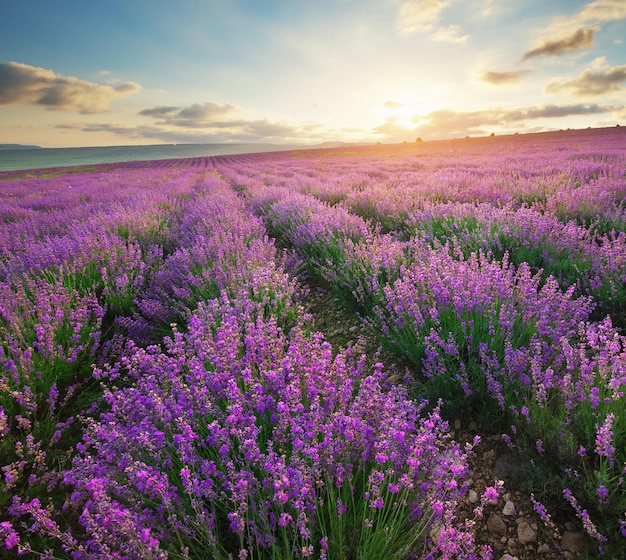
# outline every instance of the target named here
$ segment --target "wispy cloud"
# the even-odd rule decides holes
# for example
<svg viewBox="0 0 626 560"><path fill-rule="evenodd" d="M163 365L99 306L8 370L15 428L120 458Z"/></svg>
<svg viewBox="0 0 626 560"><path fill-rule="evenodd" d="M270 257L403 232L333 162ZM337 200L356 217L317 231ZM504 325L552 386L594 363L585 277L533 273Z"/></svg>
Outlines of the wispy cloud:
<svg viewBox="0 0 626 560"><path fill-rule="evenodd" d="M539 46L529 51L524 54L522 60L544 55L561 55L573 51L589 48L593 46L594 29L588 28L579 28L572 34L565 37L545 41Z"/></svg>
<svg viewBox="0 0 626 560"><path fill-rule="evenodd" d="M554 104L527 108L511 109L492 108L480 111L460 112L448 109L441 109L415 118L415 127L403 126L391 119L373 129L375 134L383 135L386 139L400 141L412 135L428 138L439 138L456 137L475 134L484 134L493 127L505 127L540 119L560 118L580 115L603 114L623 110L624 107L593 104L580 104L558 105Z"/></svg>
<svg viewBox="0 0 626 560"><path fill-rule="evenodd" d="M445 8L449 7L451 2L448 0L405 0L400 7L400 20L405 30L410 31L418 30L423 26L432 24L440 18L441 13Z"/></svg>
<svg viewBox="0 0 626 560"><path fill-rule="evenodd" d="M588 69L572 80L555 81L548 84L544 90L548 93L559 93L567 90L576 96L595 96L620 91L619 83L626 81L626 65L603 69Z"/></svg>
<svg viewBox="0 0 626 560"><path fill-rule="evenodd" d="M432 36L435 41L455 43L465 43L470 38L470 34L461 35L461 28L457 25L450 25L446 26L438 26L433 29Z"/></svg>
<svg viewBox="0 0 626 560"><path fill-rule="evenodd" d="M623 19L626 19L626 2L623 0L594 0L573 15L557 18L549 28L554 31L560 31L568 29L594 26L605 22Z"/></svg>
<svg viewBox="0 0 626 560"><path fill-rule="evenodd" d="M147 108L139 112L139 115L152 118L152 124L138 125L115 123L95 123L70 125L70 128L85 132L108 133L134 140L141 139L158 140L164 142L277 142L282 143L332 139L336 138L329 129L320 123L292 123L262 118L245 118L243 109L229 103L204 102L183 106L166 105Z"/></svg>
<svg viewBox="0 0 626 560"><path fill-rule="evenodd" d="M503 72L493 71L485 71L480 75L480 79L485 82L495 85L505 85L519 82L524 75L528 73L527 71L507 71Z"/></svg>
<svg viewBox="0 0 626 560"><path fill-rule="evenodd" d="M451 0L404 0L399 9L399 24L401 32L408 34L419 32L425 32L430 34L432 38L438 41L461 43L467 41L470 35L461 35L460 27L457 25L443 25L441 21L443 11L450 6Z"/></svg>
<svg viewBox="0 0 626 560"><path fill-rule="evenodd" d="M492 15L497 11L495 6L496 0L482 0L482 4L479 13L480 17L488 17Z"/></svg>
<svg viewBox="0 0 626 560"><path fill-rule="evenodd" d="M314 130L323 128L321 124L309 123L295 125L285 122L279 122L268 119L253 119L244 117L244 110L230 103L205 102L184 106L158 106L142 110L139 115L153 117L156 125L149 132L160 134L159 138L170 138L174 136L180 141L180 131L173 131L171 127L188 130L182 133L184 138L204 138L204 141L215 141L215 137L222 141L272 141L276 139L301 139ZM115 134L125 133L124 129L120 130L114 129Z"/></svg>
<svg viewBox="0 0 626 560"><path fill-rule="evenodd" d="M403 103L391 100L389 100L384 103L384 107L390 109L395 109L403 107L405 104Z"/></svg>
<svg viewBox="0 0 626 560"><path fill-rule="evenodd" d="M160 119L159 124L164 124L182 127L204 127L211 124L215 124L216 120L227 115L231 115L237 112L238 108L234 105L230 104L223 104L212 102L207 102L203 103L196 103L186 106L160 106L149 108L142 110L139 114L143 116L149 116L155 118Z"/></svg>
<svg viewBox="0 0 626 560"><path fill-rule="evenodd" d="M194 127L173 129L157 125L145 126L135 126L122 124L94 123L79 127L83 132L106 132L130 139L148 139L169 142L183 143L187 142L196 143L234 143L271 142L282 143L315 141L336 139L335 135L328 131L320 124L314 123L306 123L301 125L284 122L277 122L265 119L224 122L202 128Z"/></svg>
<svg viewBox="0 0 626 560"><path fill-rule="evenodd" d="M0 104L38 105L51 109L70 109L79 111L86 114L106 111L114 100L122 96L135 93L141 90L141 86L132 82L128 82L113 86L109 85L104 85L57 74L51 70L15 62L0 63Z"/></svg>

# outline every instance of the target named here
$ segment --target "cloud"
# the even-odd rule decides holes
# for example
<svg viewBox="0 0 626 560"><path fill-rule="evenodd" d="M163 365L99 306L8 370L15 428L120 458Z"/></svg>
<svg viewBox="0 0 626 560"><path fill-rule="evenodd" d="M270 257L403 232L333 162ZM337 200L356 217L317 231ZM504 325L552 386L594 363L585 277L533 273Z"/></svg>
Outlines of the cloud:
<svg viewBox="0 0 626 560"><path fill-rule="evenodd" d="M496 0L482 0L482 6L479 13L481 17L488 17L495 13L496 9L494 5Z"/></svg>
<svg viewBox="0 0 626 560"><path fill-rule="evenodd" d="M451 5L451 0L406 0L400 5L399 12L399 26L402 33L409 34L417 32L425 32L430 34L432 38L438 41L462 43L468 39L470 35L460 35L460 28L456 25L443 26L440 22L442 12Z"/></svg>
<svg viewBox="0 0 626 560"><path fill-rule="evenodd" d="M470 38L469 34L464 35L460 35L460 26L456 25L451 25L447 26L441 26L434 28L432 36L436 41L444 42L459 43L464 43Z"/></svg>
<svg viewBox="0 0 626 560"><path fill-rule="evenodd" d="M159 134L159 138L170 138L175 137L180 142L182 138L206 141L233 141L267 141L291 139L301 139L314 130L322 129L322 125L314 123L308 123L297 125L265 119L244 119L242 110L235 105L227 103L206 102L197 103L187 106L162 106L149 108L141 111L140 115L156 118L154 133ZM120 130L116 129L111 132L125 134L125 129ZM180 129L187 129L187 132L171 130L172 127Z"/></svg>
<svg viewBox="0 0 626 560"><path fill-rule="evenodd" d="M303 123L295 124L267 119L250 119L242 117L242 111L234 105L226 103L205 102L184 106L156 106L140 111L140 115L154 118L153 124L143 125L134 125L115 123L90 123L86 125L75 124L68 127L86 132L109 133L132 139L146 139L177 143L242 142L300 142L314 140L329 140L336 139L336 135L319 123ZM59 125L59 128L67 128L67 125Z"/></svg>
<svg viewBox="0 0 626 560"><path fill-rule="evenodd" d="M589 28L587 29L579 28L573 34L554 40L548 40L536 48L526 52L523 56L522 60L544 55L559 55L573 51L592 47L593 43L594 29Z"/></svg>
<svg viewBox="0 0 626 560"><path fill-rule="evenodd" d="M106 111L111 103L118 97L140 91L142 86L131 82L123 83L115 86L98 84L57 74L50 70L15 62L0 63L0 104L40 105L50 109L68 109L77 110L85 114L96 113Z"/></svg>
<svg viewBox="0 0 626 560"><path fill-rule="evenodd" d="M429 25L438 20L442 11L450 5L450 0L405 0L400 7L400 19L402 24L407 31L419 30L423 25Z"/></svg>
<svg viewBox="0 0 626 560"><path fill-rule="evenodd" d="M595 0L584 7L578 12L570 16L558 18L551 27L553 29L568 29L592 26L605 22L617 20L626 18L626 3L622 0Z"/></svg>
<svg viewBox="0 0 626 560"><path fill-rule="evenodd" d="M505 109L493 108L480 111L462 112L445 109L434 111L416 118L414 127L402 126L390 119L373 130L375 134L382 135L389 140L401 141L413 136L421 136L425 138L439 138L460 137L468 135L485 135L494 127L506 127L522 125L528 121L553 118L559 118L579 115L600 114L615 112L624 109L620 107L594 104L570 104L568 105L548 105L535 107L514 109Z"/></svg>
<svg viewBox="0 0 626 560"><path fill-rule="evenodd" d="M389 100L384 103L384 107L390 109L395 109L399 108L404 107L404 103L398 102L391 100Z"/></svg>
<svg viewBox="0 0 626 560"><path fill-rule="evenodd" d="M485 82L495 85L502 85L514 83L519 82L523 76L529 72L525 71L519 71L515 72L511 71L507 72L486 71L481 74L480 79Z"/></svg>
<svg viewBox="0 0 626 560"><path fill-rule="evenodd" d="M304 132L316 129L322 126L318 124L308 124L299 126L295 126L288 123L280 122L273 122L267 119L248 121L243 127L244 131L254 137L265 139L287 138L302 137Z"/></svg>
<svg viewBox="0 0 626 560"><path fill-rule="evenodd" d="M212 102L206 102L204 103L197 103L187 106L158 106L142 110L139 114L143 116L150 116L161 120L158 124L164 124L173 126L195 128L204 127L210 124L218 126L218 118L238 112L239 109L234 105L230 104L223 104Z"/></svg>
<svg viewBox="0 0 626 560"><path fill-rule="evenodd" d="M177 106L157 106L140 111L139 114L145 116L162 117L174 114L181 109Z"/></svg>
<svg viewBox="0 0 626 560"><path fill-rule="evenodd" d="M549 83L544 90L548 93L558 93L569 90L574 96L592 96L601 95L622 90L618 85L626 79L626 65L603 69L589 69L584 71L577 77L572 80L558 81Z"/></svg>
<svg viewBox="0 0 626 560"><path fill-rule="evenodd" d="M541 106L519 111L508 111L508 122L515 122L529 119L552 118L556 118L580 115L599 114L616 111L620 107L592 104L575 104L573 105L549 105Z"/></svg>

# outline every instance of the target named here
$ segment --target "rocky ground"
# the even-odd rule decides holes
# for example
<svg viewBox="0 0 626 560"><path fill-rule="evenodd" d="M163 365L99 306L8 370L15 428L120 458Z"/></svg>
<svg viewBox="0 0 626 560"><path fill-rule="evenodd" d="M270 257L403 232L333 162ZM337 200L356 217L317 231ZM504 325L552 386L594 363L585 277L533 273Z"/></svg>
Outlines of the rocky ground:
<svg viewBox="0 0 626 560"><path fill-rule="evenodd" d="M476 543L488 544L492 547L495 560L556 560L581 558L586 545L586 539L580 528L570 523L558 527L558 535L554 536L554 530L548 527L534 511L529 494L513 487L511 477L520 466L520 461L503 443L501 435L475 422L456 418L448 418L453 439L461 443L472 441L475 435L481 435L481 443L475 447L471 459L470 489L459 511L459 517L463 519L475 517L473 511L478 505L486 487L494 485L495 480L504 480L504 487L497 502L485 505L483 516L476 525ZM404 382L406 367L398 362L395 356L380 348L380 340L368 325L362 321L354 311L340 307L330 292L319 286L312 286L306 298L307 305L314 318L315 326L335 348L353 346L366 353L370 364L382 361L393 382Z"/></svg>

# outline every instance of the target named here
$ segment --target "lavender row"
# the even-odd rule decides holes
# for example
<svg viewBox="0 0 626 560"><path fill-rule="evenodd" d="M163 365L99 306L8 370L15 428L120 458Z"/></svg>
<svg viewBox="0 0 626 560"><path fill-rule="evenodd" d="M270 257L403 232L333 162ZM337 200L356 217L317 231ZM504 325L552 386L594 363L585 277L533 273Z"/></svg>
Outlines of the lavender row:
<svg viewBox="0 0 626 560"><path fill-rule="evenodd" d="M58 476L58 466L66 463L79 433L77 417L101 392L92 376L92 366L100 360L116 319L135 310L135 299L144 289L151 270L159 267L170 233L165 231L175 220L177 201L199 178L175 173L142 173L122 173L57 176L30 181L15 181L3 185L2 234L0 333L0 362L3 368L0 383L0 452L2 471L2 510L16 496L32 494L54 482Z"/></svg>
<svg viewBox="0 0 626 560"><path fill-rule="evenodd" d="M405 555L428 546L448 556L461 558L474 551L470 528L457 528L454 516L467 471L464 453L445 439L446 426L435 411L426 417L398 390L383 390L381 371L364 376L363 361L345 352L334 357L330 347L319 336L307 337L299 327L286 336L273 317L265 320L253 312L255 301L226 297L201 304L190 320L188 334L175 333L163 348L141 350L129 345L123 364L97 373L108 378L134 379L132 386L112 390L104 396L111 410L89 426L74 467L63 476L74 489L71 507L80 509L80 522L92 537L82 543L85 557L128 555L135 557L241 557L335 557L349 550L380 558L396 553ZM435 543L427 544L434 522L442 529ZM16 515L32 512L33 503L13 507ZM67 543L67 550L76 550L77 543Z"/></svg>
<svg viewBox="0 0 626 560"><path fill-rule="evenodd" d="M472 253L485 252L500 260L507 254L510 261L517 265L526 263L536 272L541 272L544 280L550 276L554 277L564 289L574 286L579 294L590 294L599 305L596 316L610 314L620 319L624 312L626 276L626 234L622 231L600 235L571 221L564 223L552 214L525 207L515 210L509 208L496 208L488 204L452 204L432 205L410 215L403 223L400 238L407 239L416 238L431 246L447 245L453 254L458 250L467 258Z"/></svg>
<svg viewBox="0 0 626 560"><path fill-rule="evenodd" d="M77 436L76 415L95 398L98 390L92 379L92 368L109 336L114 318L131 311L157 253L155 225L164 219L163 206L166 197L148 190L153 180L160 186L166 184L164 176L142 173L139 177L126 174L82 176L80 180L74 175L3 184L0 274L0 362L2 366L0 381L0 398L2 477L2 505L6 506L13 493L21 493L55 479L50 467L64 462ZM144 208L138 211L137 201L142 201Z"/></svg>
<svg viewBox="0 0 626 560"><path fill-rule="evenodd" d="M286 195L263 210L270 229L278 233L312 264L309 268L344 293L350 294L388 342L413 365L423 382L423 391L443 397L449 407L463 408L467 413L501 415L512 424L508 441L547 462L556 458L568 480L563 496L571 502L576 494L587 510L576 509L588 533L603 545L609 536L616 547L625 530L626 504L620 489L624 481L626 420L622 413L626 383L626 339L612 326L609 318L597 323L589 319L595 303L588 297L575 295L574 286L564 291L553 277L543 278L525 263L516 266L509 262L506 251L501 261L479 251L466 256L457 246L430 247L419 238L402 241L380 234L339 206L331 206L299 194ZM590 511L600 530L588 517ZM256 194L249 195L254 206Z"/></svg>

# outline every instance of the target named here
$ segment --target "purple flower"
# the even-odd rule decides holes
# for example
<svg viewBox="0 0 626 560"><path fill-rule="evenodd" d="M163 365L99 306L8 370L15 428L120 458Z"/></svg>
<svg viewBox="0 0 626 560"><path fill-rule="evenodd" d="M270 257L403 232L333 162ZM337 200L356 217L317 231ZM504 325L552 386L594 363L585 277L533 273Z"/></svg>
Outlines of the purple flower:
<svg viewBox="0 0 626 560"><path fill-rule="evenodd" d="M603 424L599 428L597 427L595 446L595 450L596 454L602 457L606 457L608 460L610 465L614 465L614 459L613 457L616 450L612 444L613 438L613 433L612 428L615 417L615 413L609 413L607 416Z"/></svg>
<svg viewBox="0 0 626 560"><path fill-rule="evenodd" d="M499 499L499 495L498 490L495 486L486 487L481 498L481 503L484 505L493 505L497 503Z"/></svg>
<svg viewBox="0 0 626 560"><path fill-rule="evenodd" d="M14 529L12 525L9 521L0 522L0 539L3 539L6 549L11 550L19 544L20 540L19 536Z"/></svg>
<svg viewBox="0 0 626 560"><path fill-rule="evenodd" d="M609 490L604 485L600 485L597 489L597 493L601 503L605 504L609 504L608 495L609 497Z"/></svg>

